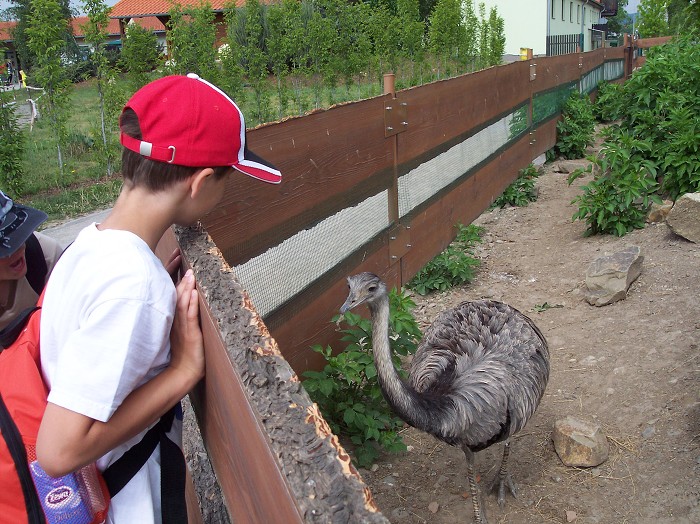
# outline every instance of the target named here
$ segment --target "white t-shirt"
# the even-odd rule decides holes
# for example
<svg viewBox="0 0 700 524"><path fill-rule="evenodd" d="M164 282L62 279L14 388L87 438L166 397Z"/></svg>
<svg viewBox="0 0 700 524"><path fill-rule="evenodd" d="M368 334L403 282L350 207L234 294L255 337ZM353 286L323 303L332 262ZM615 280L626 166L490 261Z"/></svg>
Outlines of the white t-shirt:
<svg viewBox="0 0 700 524"><path fill-rule="evenodd" d="M160 261L141 238L129 232L114 230L101 231L93 224L83 230L57 263L47 285L41 317L41 360L44 377L50 390L48 400L57 405L100 421L106 422L130 392L162 371L169 362L170 345L169 336L176 304L176 292L173 282ZM160 452L158 446L147 463L127 485L111 500L108 523L141 524L160 523ZM144 432L97 460L98 469L103 470L143 437Z"/></svg>

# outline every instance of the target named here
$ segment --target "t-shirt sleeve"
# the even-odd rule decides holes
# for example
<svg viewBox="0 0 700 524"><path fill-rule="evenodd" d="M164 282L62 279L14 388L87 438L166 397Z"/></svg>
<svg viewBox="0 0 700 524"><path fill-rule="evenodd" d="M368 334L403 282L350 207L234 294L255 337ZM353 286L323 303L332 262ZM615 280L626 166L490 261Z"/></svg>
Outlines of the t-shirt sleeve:
<svg viewBox="0 0 700 524"><path fill-rule="evenodd" d="M81 327L72 333L61 350L48 399L52 403L102 422L106 422L130 392L157 374L169 363L169 334L172 323L172 317L158 308L139 300L113 299L101 303L92 310Z"/></svg>

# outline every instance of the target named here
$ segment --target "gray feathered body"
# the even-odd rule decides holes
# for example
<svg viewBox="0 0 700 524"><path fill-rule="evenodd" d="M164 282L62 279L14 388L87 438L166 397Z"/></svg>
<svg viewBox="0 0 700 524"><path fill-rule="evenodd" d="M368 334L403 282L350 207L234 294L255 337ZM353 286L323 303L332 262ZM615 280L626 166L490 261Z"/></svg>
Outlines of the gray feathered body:
<svg viewBox="0 0 700 524"><path fill-rule="evenodd" d="M536 409L545 390L549 374L549 351L543 335L530 319L511 306L491 300L479 300L460 304L454 308L441 312L426 332L411 364L408 384L424 402L426 411L414 421L417 426L450 444L478 451L509 437L523 428Z"/></svg>
<svg viewBox="0 0 700 524"><path fill-rule="evenodd" d="M490 299L465 302L440 314L426 331L411 364L408 383L401 380L391 360L388 331L389 307L386 287L379 277L370 273L363 273L348 278L350 293L340 312L366 302L372 315L374 357L381 388L387 400L397 414L412 426L427 432L450 444L476 452L508 438L523 428L536 409L544 393L549 374L549 352L545 338L532 320L511 306Z"/></svg>

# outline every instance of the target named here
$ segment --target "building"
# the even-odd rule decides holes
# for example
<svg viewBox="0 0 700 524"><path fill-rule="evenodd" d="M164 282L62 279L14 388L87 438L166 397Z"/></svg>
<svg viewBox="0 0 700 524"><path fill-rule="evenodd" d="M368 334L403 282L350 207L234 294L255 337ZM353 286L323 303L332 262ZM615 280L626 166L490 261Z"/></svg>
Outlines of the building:
<svg viewBox="0 0 700 524"><path fill-rule="evenodd" d="M141 17L132 19L129 23L137 24L144 28L151 30L156 35L158 43L164 51L166 48L166 29L162 22L155 17ZM82 16L71 19L71 21L74 38L79 47L88 49L89 45L85 41L85 32L84 27L88 21L88 17ZM120 47L122 42L121 37L119 19L114 18L110 18L107 30L107 46L111 46Z"/></svg>
<svg viewBox="0 0 700 524"><path fill-rule="evenodd" d="M601 16L605 13L611 15L612 9L617 10L617 2L613 0L598 1L589 0L474 0L475 5L483 1L488 12L494 6L504 21L506 41L505 54L519 56L521 48L531 48L534 55L556 55L574 52L579 48L585 52L602 46L604 41L604 33L592 26L600 23Z"/></svg>
<svg viewBox="0 0 700 524"><path fill-rule="evenodd" d="M182 7L199 7L202 0L121 0L112 7L109 17L118 21L120 28L120 38L124 37L126 26L135 21L146 19L156 19L163 28L167 28L170 17L169 12L174 3ZM208 3L215 15L215 23L217 27L216 38L219 43L226 35L226 28L223 17L225 6L230 0L208 0ZM162 46L167 55L166 34L164 31ZM243 5L246 0L237 0L237 5Z"/></svg>

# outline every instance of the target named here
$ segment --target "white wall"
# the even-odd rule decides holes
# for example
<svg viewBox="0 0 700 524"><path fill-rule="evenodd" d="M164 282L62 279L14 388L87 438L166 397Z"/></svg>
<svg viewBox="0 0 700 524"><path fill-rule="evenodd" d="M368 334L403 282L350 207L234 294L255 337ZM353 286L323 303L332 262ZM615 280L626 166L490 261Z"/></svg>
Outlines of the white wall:
<svg viewBox="0 0 700 524"><path fill-rule="evenodd" d="M546 54L547 15L547 0L472 0L478 15L478 4L482 2L485 4L487 17L491 8L495 6L499 14L504 20L506 40L505 54L519 55L521 47L532 48L535 55Z"/></svg>
<svg viewBox="0 0 700 524"><path fill-rule="evenodd" d="M490 9L495 6L499 14L504 20L506 39L505 54L519 55L521 47L532 48L534 55L546 55L546 34L557 35L581 34L584 7L586 13L583 29L585 50L591 50L591 25L599 22L599 12L597 8L583 0L564 0L564 20L562 20L562 0L472 0L478 14L478 5L483 1L487 10L487 16ZM552 2L554 9L554 17L552 18Z"/></svg>

